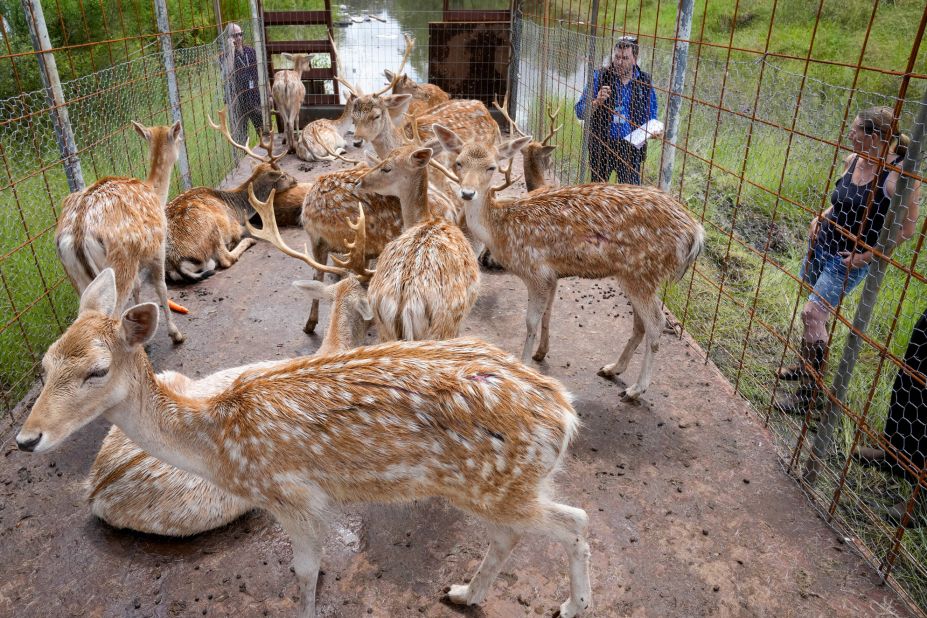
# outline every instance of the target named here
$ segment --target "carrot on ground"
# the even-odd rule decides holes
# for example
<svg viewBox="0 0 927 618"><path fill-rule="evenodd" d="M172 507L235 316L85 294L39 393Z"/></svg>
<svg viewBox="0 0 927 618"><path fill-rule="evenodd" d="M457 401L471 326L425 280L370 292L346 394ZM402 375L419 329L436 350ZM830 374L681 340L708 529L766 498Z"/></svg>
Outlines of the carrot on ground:
<svg viewBox="0 0 927 618"><path fill-rule="evenodd" d="M188 314L189 310L185 307L176 303L172 300L168 299L168 305L171 310L177 313L184 314Z"/></svg>

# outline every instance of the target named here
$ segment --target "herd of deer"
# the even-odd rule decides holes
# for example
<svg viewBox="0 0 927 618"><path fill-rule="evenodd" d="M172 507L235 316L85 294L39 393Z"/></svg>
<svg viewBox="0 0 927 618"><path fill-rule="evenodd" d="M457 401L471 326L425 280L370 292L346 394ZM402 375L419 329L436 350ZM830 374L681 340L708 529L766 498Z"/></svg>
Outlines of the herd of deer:
<svg viewBox="0 0 927 618"><path fill-rule="evenodd" d="M533 531L563 542L569 556L570 596L558 609L563 618L579 615L592 606L585 511L552 500L552 479L579 424L564 386L527 365L546 357L553 300L559 277L616 278L634 308L633 334L617 360L601 369L603 376L622 373L642 339L646 339L640 375L623 396L637 398L648 388L664 319L657 296L658 286L681 276L701 251L704 232L677 201L655 188L597 183L559 188L545 182L556 122L543 142L531 141L509 117L511 139L505 139L482 102L457 100L401 75L413 43L407 38L405 58L386 89L367 95L343 80L351 95L341 120L310 123L296 138L301 83L296 72L278 72L273 89L288 148L316 158L345 159L344 130L353 123L355 141L372 145L371 160L302 184L280 169L269 138L262 141L265 156L231 138L224 111L214 125L231 144L259 161L246 182L233 190L191 189L167 203L168 183L182 133L179 127L135 127L150 146L150 174L146 180L107 177L64 200L56 234L59 257L81 296L78 317L42 358L44 387L16 439L23 451L46 452L101 414L112 423L87 481L92 512L114 526L181 537L224 525L254 507L269 511L289 534L302 591L301 616L314 616L322 521L329 505L357 501L390 502L437 496L482 519L489 529L490 549L471 580L445 591L453 604L480 604L522 534ZM194 282L233 264L259 238L315 268L315 280L294 282L314 299L305 331L316 328L319 300L333 304L327 333L317 355L231 368L195 381L169 370L156 375L143 347L157 332L159 307L138 301L142 278L155 285L172 341L184 341L169 311L164 275ZM483 248L528 287L527 333L520 362L496 347L475 339L454 339L479 294L478 254ZM275 201L299 202L312 253L295 251L282 240L275 218ZM517 199L500 199L497 192L511 185L512 158L522 152L528 193ZM362 345L372 321L382 344ZM324 272L342 276L340 283L325 286ZM253 210L261 218L261 229L247 222ZM501 169L506 180L492 184ZM243 238L242 219L251 235Z"/></svg>

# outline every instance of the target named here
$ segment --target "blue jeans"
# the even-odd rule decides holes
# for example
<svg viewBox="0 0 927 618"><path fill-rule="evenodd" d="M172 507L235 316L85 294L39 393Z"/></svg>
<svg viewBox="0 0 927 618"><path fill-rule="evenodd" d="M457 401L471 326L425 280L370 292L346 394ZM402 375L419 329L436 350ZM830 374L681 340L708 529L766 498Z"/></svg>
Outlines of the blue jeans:
<svg viewBox="0 0 927 618"><path fill-rule="evenodd" d="M810 255L806 257L802 265L801 274L802 280L813 287L808 299L817 303L820 307L830 310L838 306L845 295L853 291L866 275L869 269L869 264L848 271L841 256L830 252L819 242L815 242Z"/></svg>

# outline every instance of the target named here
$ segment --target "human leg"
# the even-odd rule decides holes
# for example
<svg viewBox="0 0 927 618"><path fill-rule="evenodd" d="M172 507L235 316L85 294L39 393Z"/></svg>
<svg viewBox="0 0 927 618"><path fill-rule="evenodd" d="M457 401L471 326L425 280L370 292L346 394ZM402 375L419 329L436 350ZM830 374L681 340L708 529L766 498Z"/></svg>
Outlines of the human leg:
<svg viewBox="0 0 927 618"><path fill-rule="evenodd" d="M589 158L590 164L591 182L596 182L607 183L615 166L615 157L610 151L610 146L607 141L598 136L592 135L589 142Z"/></svg>
<svg viewBox="0 0 927 618"><path fill-rule="evenodd" d="M640 170L642 161L642 151L636 148L628 142L624 140L620 140L616 147L617 151L616 156L616 182L622 184L630 184L639 185L641 180Z"/></svg>

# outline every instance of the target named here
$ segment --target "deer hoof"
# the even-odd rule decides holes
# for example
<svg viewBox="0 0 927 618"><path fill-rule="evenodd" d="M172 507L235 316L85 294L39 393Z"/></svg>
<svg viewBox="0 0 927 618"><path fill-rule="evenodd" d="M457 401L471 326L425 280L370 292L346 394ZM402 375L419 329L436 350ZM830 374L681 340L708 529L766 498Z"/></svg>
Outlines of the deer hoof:
<svg viewBox="0 0 927 618"><path fill-rule="evenodd" d="M620 396L622 401L627 402L633 402L638 400L644 391L638 388L637 385L633 385L621 392Z"/></svg>
<svg viewBox="0 0 927 618"><path fill-rule="evenodd" d="M175 345L183 343L185 340L185 336L178 331L170 334L171 340Z"/></svg>
<svg viewBox="0 0 927 618"><path fill-rule="evenodd" d="M546 357L547 352L545 351L537 351L532 357L534 361L538 362L542 362Z"/></svg>
<svg viewBox="0 0 927 618"><path fill-rule="evenodd" d="M453 585L445 588L443 599L451 604L460 605L470 605L469 585Z"/></svg>
<svg viewBox="0 0 927 618"><path fill-rule="evenodd" d="M316 324L315 322L309 322L311 323L306 323L303 329L303 332L309 335L310 335L314 334L315 330Z"/></svg>

